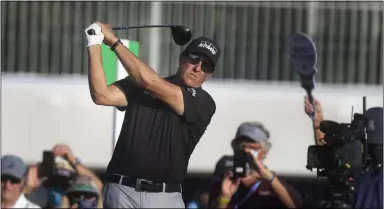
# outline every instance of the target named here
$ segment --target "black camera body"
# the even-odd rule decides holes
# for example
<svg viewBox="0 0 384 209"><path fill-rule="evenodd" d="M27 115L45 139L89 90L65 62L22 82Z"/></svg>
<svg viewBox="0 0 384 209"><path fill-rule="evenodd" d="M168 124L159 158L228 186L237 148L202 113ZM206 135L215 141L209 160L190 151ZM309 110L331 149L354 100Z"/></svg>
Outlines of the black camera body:
<svg viewBox="0 0 384 209"><path fill-rule="evenodd" d="M50 151L43 151L43 160L41 164L39 166L39 171L38 173L39 177L44 177L48 179L43 183L43 187L48 188L57 188L66 190L77 177L77 174L68 170L63 169L59 168L56 167L55 158L54 154Z"/></svg>
<svg viewBox="0 0 384 209"><path fill-rule="evenodd" d="M320 129L324 134L325 145L321 146L315 145L308 147L307 160L307 169L311 170L316 167L318 177L326 177L331 186L330 200L328 204L332 203L332 207L335 207L336 202L338 208L342 202L343 208L349 208L353 200L354 192L354 188L356 184L356 180L361 174L366 161L365 145L366 133L366 119L363 114L355 113L352 122L349 124L339 123L332 121L323 121L320 125Z"/></svg>
<svg viewBox="0 0 384 209"><path fill-rule="evenodd" d="M249 175L252 169L257 171L258 169L256 165L253 161L253 157L248 153L245 150L243 146L238 146L238 147L234 149L234 161L232 170L233 172L233 179L241 178L245 177Z"/></svg>
<svg viewBox="0 0 384 209"><path fill-rule="evenodd" d="M365 138L365 128L366 122L364 115L356 113L354 116L354 120L349 124L338 123L333 121L322 121L320 125L320 130L325 134L323 140L327 143L323 146L313 145L308 147L307 164L307 169L311 170L314 168L327 172L322 172L321 176L327 176L329 172L339 170L343 167L354 169L361 169L364 163L364 151L363 147ZM338 173L344 175L346 172Z"/></svg>
<svg viewBox="0 0 384 209"><path fill-rule="evenodd" d="M233 172L233 177L234 179L246 177L250 170L250 166L249 166L247 153L245 151L242 147L239 147L234 150L234 155Z"/></svg>

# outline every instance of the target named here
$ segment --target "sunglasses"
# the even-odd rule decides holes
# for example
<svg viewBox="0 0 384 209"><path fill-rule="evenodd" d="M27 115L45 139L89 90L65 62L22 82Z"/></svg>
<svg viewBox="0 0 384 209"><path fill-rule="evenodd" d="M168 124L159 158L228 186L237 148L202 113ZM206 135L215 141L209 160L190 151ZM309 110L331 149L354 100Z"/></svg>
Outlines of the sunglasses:
<svg viewBox="0 0 384 209"><path fill-rule="evenodd" d="M1 178L1 182L4 183L9 181L11 184L19 184L21 183L21 179L19 179L15 177L6 175L2 175Z"/></svg>
<svg viewBox="0 0 384 209"><path fill-rule="evenodd" d="M97 195L96 195L92 193L80 192L72 192L67 194L68 198L74 202L75 202L85 199L91 199L96 197L97 199Z"/></svg>
<svg viewBox="0 0 384 209"><path fill-rule="evenodd" d="M191 53L186 52L182 54L188 59L188 62L194 65L196 65L201 62L202 64L202 71L206 73L212 73L214 71L214 67L210 62L206 61L203 59L198 55Z"/></svg>

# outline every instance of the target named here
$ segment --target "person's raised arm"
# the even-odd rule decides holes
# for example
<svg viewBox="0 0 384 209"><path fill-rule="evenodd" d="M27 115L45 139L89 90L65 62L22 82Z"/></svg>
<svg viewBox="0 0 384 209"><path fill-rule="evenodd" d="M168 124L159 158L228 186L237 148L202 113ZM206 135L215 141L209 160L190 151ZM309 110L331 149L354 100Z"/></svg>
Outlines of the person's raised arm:
<svg viewBox="0 0 384 209"><path fill-rule="evenodd" d="M302 205L302 198L300 194L292 187L287 187L287 184L279 179L274 172L271 171L266 167L264 165L258 158L253 155L251 150L246 148L246 152L250 154L253 158L255 164L258 169L258 171L253 170L253 174L258 178L256 179L261 179L265 181L270 183L272 188L278 197L287 209L288 208L300 208Z"/></svg>
<svg viewBox="0 0 384 209"><path fill-rule="evenodd" d="M101 33L101 29L99 25L94 23L88 27L85 31L87 39L88 63L88 75L89 87L91 96L94 103L99 105L114 106L120 107L127 106L128 104L126 96L119 88L114 85L107 85L106 79L102 63L101 45L105 36ZM90 35L86 32L90 29L93 29L96 34L94 35Z"/></svg>
<svg viewBox="0 0 384 209"><path fill-rule="evenodd" d="M119 42L119 40L112 30L111 26L100 22L96 22L101 28L102 32L104 35L104 43L115 49L114 51L122 64L128 73L134 80L138 85L150 92L170 106L178 115L183 115L184 111L184 106L183 95L180 87L169 82L160 77L152 68L142 61L129 50L129 49Z"/></svg>
<svg viewBox="0 0 384 209"><path fill-rule="evenodd" d="M71 150L68 145L62 144L58 144L53 147L52 151L55 156L60 157L61 157L67 160L76 171L79 175L87 176L90 177L95 184L99 191L102 191L103 187L103 183L97 175L85 166L78 162L75 156Z"/></svg>
<svg viewBox="0 0 384 209"><path fill-rule="evenodd" d="M313 106L309 101L307 96L305 96L304 101L304 106L306 114L310 115L311 114L315 111L314 123L315 135L316 139L315 140L316 145L324 145L324 143L322 139L324 138L324 134L320 129L320 123L324 120L322 112L322 107L320 102L314 98L315 108L317 110L314 110Z"/></svg>

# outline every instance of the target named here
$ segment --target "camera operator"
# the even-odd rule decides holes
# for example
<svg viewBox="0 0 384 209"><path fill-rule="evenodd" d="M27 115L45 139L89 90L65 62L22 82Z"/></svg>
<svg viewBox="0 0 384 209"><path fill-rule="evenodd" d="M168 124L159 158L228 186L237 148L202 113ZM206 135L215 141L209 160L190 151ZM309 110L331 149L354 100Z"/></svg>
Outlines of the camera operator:
<svg viewBox="0 0 384 209"><path fill-rule="evenodd" d="M368 153L369 157L364 174L358 181L356 188L354 208L383 208L383 166L382 168L383 160L383 107L375 107L367 110L366 114L367 120L367 137Z"/></svg>
<svg viewBox="0 0 384 209"><path fill-rule="evenodd" d="M31 193L41 186L45 188L48 198L46 206L48 208L52 208L67 207L66 199L65 195L72 184L76 181L79 176L87 176L91 178L97 189L99 197L103 188L103 184L101 180L90 170L80 163L79 159L75 157L68 145L62 144L58 144L53 147L52 151L51 151L54 157L59 157L65 159L65 161L55 163L55 175L50 175L42 174L41 169L45 162L39 163L37 167L39 168L33 170L35 173L31 176L30 181L31 183L28 188L27 193ZM98 207L102 207L102 202L101 198L98 198ZM43 183L40 179L43 178L41 177L46 178ZM50 176L47 178L43 176Z"/></svg>
<svg viewBox="0 0 384 209"><path fill-rule="evenodd" d="M20 157L12 155L6 155L1 158L1 208L40 208L39 206L33 203L26 198L24 194L24 191L27 179L27 167L24 162Z"/></svg>
<svg viewBox="0 0 384 209"><path fill-rule="evenodd" d="M215 181L210 194L210 208L225 208L229 207L242 208L300 208L302 204L302 198L299 192L286 182L278 178L275 173L269 170L263 163L271 146L269 139L269 131L264 128L262 124L255 122L247 122L239 125L237 132L236 137L232 142L232 148L236 148L242 146L249 155L252 156L249 163L253 164L255 167L242 178L233 179L233 169L227 172L220 181ZM228 156L224 156L217 164L225 162L228 165L233 164L233 157ZM220 164L215 167L220 170Z"/></svg>
<svg viewBox="0 0 384 209"><path fill-rule="evenodd" d="M362 176L356 175L358 177L353 202L353 208L383 208L383 170L382 166L383 158L383 107L374 107L367 110L365 115L366 137L368 150L368 159L363 166L365 168ZM318 100L314 99L316 107L315 120L316 127L317 125L318 127L323 120L321 104ZM305 113L310 114L314 112L313 106L309 102L307 96L304 99ZM325 145L325 143L321 141L324 137L324 134L318 129L316 129L316 137L317 145ZM356 153L349 153L350 157Z"/></svg>

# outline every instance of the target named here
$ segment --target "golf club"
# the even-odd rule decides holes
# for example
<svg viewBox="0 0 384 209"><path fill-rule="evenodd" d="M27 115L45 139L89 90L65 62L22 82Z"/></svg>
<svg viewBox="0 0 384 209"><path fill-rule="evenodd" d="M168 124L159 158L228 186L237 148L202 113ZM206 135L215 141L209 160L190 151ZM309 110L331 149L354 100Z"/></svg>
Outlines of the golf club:
<svg viewBox="0 0 384 209"><path fill-rule="evenodd" d="M125 29L142 28L164 27L166 27L170 28L172 33L173 39L176 44L181 46L184 45L190 41L192 36L190 29L187 28L187 27L180 25L140 25L136 26L126 26L116 27L112 27L113 30L121 30ZM92 29L90 29L87 31L88 35L95 35L95 31Z"/></svg>

